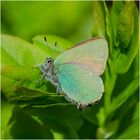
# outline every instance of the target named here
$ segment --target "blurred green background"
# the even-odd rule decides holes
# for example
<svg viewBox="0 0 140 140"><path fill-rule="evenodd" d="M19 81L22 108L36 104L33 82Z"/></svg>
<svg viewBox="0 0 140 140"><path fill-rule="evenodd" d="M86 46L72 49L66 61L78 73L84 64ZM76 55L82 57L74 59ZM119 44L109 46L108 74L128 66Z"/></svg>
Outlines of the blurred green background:
<svg viewBox="0 0 140 140"><path fill-rule="evenodd" d="M69 39L73 41L78 41L91 37L92 33L93 32L91 32L93 19L92 18L92 2L64 2L60 1L56 2L38 2L26 2L20 1L22 2L2 2L2 32L5 33L15 35L23 38L27 40L31 40L32 37L39 34L52 34L64 37Z"/></svg>
<svg viewBox="0 0 140 140"><path fill-rule="evenodd" d="M139 83L138 79L139 75L139 71L138 67L139 63L138 45L138 26L139 22L138 7L138 3L122 1L116 2L90 1L86 2L86 1L81 2L75 1L68 2L64 1L29 1L31 2L23 1L1 1L1 21L2 19L1 30L2 34L6 34L19 37L31 43L33 37L43 34L50 35L54 35L65 39L72 44L75 44L92 37L100 35L104 36L107 40L109 45L109 56L105 72L102 76L105 87L105 92L101 101L97 104L80 112L77 108L69 103L62 97L52 95L49 100L45 101L44 96L40 97L39 101L40 103L28 102L28 105L22 104L16 101L13 104L9 103L9 99L4 89L6 86L4 85L7 81L2 82L2 94L1 115L2 119L1 123L2 131L2 138L20 139L39 138L39 139L43 138L56 139L74 138L103 139L109 138L120 139L118 138L134 139L139 138ZM51 92L55 92L55 88L50 85L46 85L51 88ZM4 59L4 53L2 53L3 58L2 65L5 66ZM2 77L7 71L3 70ZM52 39L55 43L56 40L52 37ZM2 46L4 44L2 38Z"/></svg>

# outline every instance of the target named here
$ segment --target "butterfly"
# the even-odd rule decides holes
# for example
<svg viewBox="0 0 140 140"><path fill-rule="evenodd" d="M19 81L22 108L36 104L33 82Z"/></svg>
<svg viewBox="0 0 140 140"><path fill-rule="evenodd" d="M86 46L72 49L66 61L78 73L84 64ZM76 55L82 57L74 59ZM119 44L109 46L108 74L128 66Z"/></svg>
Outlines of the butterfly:
<svg viewBox="0 0 140 140"><path fill-rule="evenodd" d="M59 55L57 56L55 60L52 58L46 58L44 64L40 65L39 67L45 78L46 79L50 81L56 88L57 93L60 94L64 94L66 99L70 102L76 104L78 109L82 109L89 105L90 105L100 100L104 91L104 85L102 80L100 76L104 71L106 66L106 62L108 57L108 45L106 40L102 37L97 37L85 41L65 51ZM43 38L46 40L46 37Z"/></svg>

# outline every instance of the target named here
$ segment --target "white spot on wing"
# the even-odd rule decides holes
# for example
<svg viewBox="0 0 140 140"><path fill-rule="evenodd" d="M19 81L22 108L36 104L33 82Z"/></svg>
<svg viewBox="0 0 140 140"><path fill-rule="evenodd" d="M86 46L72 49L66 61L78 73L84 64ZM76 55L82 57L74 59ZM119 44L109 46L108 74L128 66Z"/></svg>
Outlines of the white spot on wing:
<svg viewBox="0 0 140 140"><path fill-rule="evenodd" d="M85 93L87 93L86 89L84 92Z"/></svg>
<svg viewBox="0 0 140 140"><path fill-rule="evenodd" d="M88 74L91 76L94 74L91 72Z"/></svg>

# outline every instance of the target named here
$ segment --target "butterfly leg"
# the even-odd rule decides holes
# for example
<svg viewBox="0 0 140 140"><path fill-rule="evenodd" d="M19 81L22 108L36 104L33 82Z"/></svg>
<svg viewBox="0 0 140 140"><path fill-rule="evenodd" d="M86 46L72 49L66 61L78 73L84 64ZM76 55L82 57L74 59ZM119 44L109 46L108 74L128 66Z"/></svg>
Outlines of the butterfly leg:
<svg viewBox="0 0 140 140"><path fill-rule="evenodd" d="M45 74L42 74L42 75L39 79L38 81L41 81L43 78L44 80Z"/></svg>
<svg viewBox="0 0 140 140"><path fill-rule="evenodd" d="M60 84L58 84L56 91L57 94L59 95L63 92L60 86Z"/></svg>
<svg viewBox="0 0 140 140"><path fill-rule="evenodd" d="M36 87L40 87L42 83L42 79L44 79L45 75L46 74L42 74L42 75L39 79L35 81L36 83Z"/></svg>
<svg viewBox="0 0 140 140"><path fill-rule="evenodd" d="M92 104L84 105L80 104L76 106L78 107L77 108L81 111L86 108L88 107L92 107Z"/></svg>
<svg viewBox="0 0 140 140"><path fill-rule="evenodd" d="M34 66L36 67L34 68L39 68L43 74L42 75L37 81L34 82L36 82L38 87L40 87L40 86L42 82L41 82L45 77L46 73L44 68L43 65L39 64L38 64Z"/></svg>
<svg viewBox="0 0 140 140"><path fill-rule="evenodd" d="M37 64L35 67L39 68L40 70L44 75L48 73L46 73L46 68L42 65L41 64Z"/></svg>
<svg viewBox="0 0 140 140"><path fill-rule="evenodd" d="M98 100L94 102L94 104L98 104L99 102L99 100Z"/></svg>
<svg viewBox="0 0 140 140"><path fill-rule="evenodd" d="M86 108L89 107L91 108L92 106L92 104L84 105L81 104L76 107L81 111ZM98 104L99 100L93 103L94 104Z"/></svg>
<svg viewBox="0 0 140 140"><path fill-rule="evenodd" d="M81 112L86 106L87 105L78 104L77 107Z"/></svg>
<svg viewBox="0 0 140 140"><path fill-rule="evenodd" d="M89 104L85 107L92 107L92 104Z"/></svg>

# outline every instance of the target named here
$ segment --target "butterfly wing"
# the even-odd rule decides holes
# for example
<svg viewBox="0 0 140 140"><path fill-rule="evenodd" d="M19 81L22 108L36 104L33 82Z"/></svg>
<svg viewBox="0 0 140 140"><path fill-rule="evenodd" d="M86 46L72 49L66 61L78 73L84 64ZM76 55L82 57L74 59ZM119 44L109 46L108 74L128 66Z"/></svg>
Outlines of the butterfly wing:
<svg viewBox="0 0 140 140"><path fill-rule="evenodd" d="M102 74L105 68L106 62L108 56L108 52L107 43L105 39L101 37L99 37L97 38L91 39L79 44L74 47L70 49L69 49L61 54L55 59L54 64L55 66L59 67L61 65L67 64L67 63L71 64L78 65L78 66L88 70L89 71L94 72L98 75Z"/></svg>
<svg viewBox="0 0 140 140"><path fill-rule="evenodd" d="M66 96L67 97L72 101L79 105L83 105L85 106L89 104L91 104L98 100L99 100L102 95L104 88L103 83L101 79L98 75L93 72L89 72L88 70L84 69L82 69L76 65L70 64L64 64L66 65L61 65L57 71L58 79L61 87Z"/></svg>

